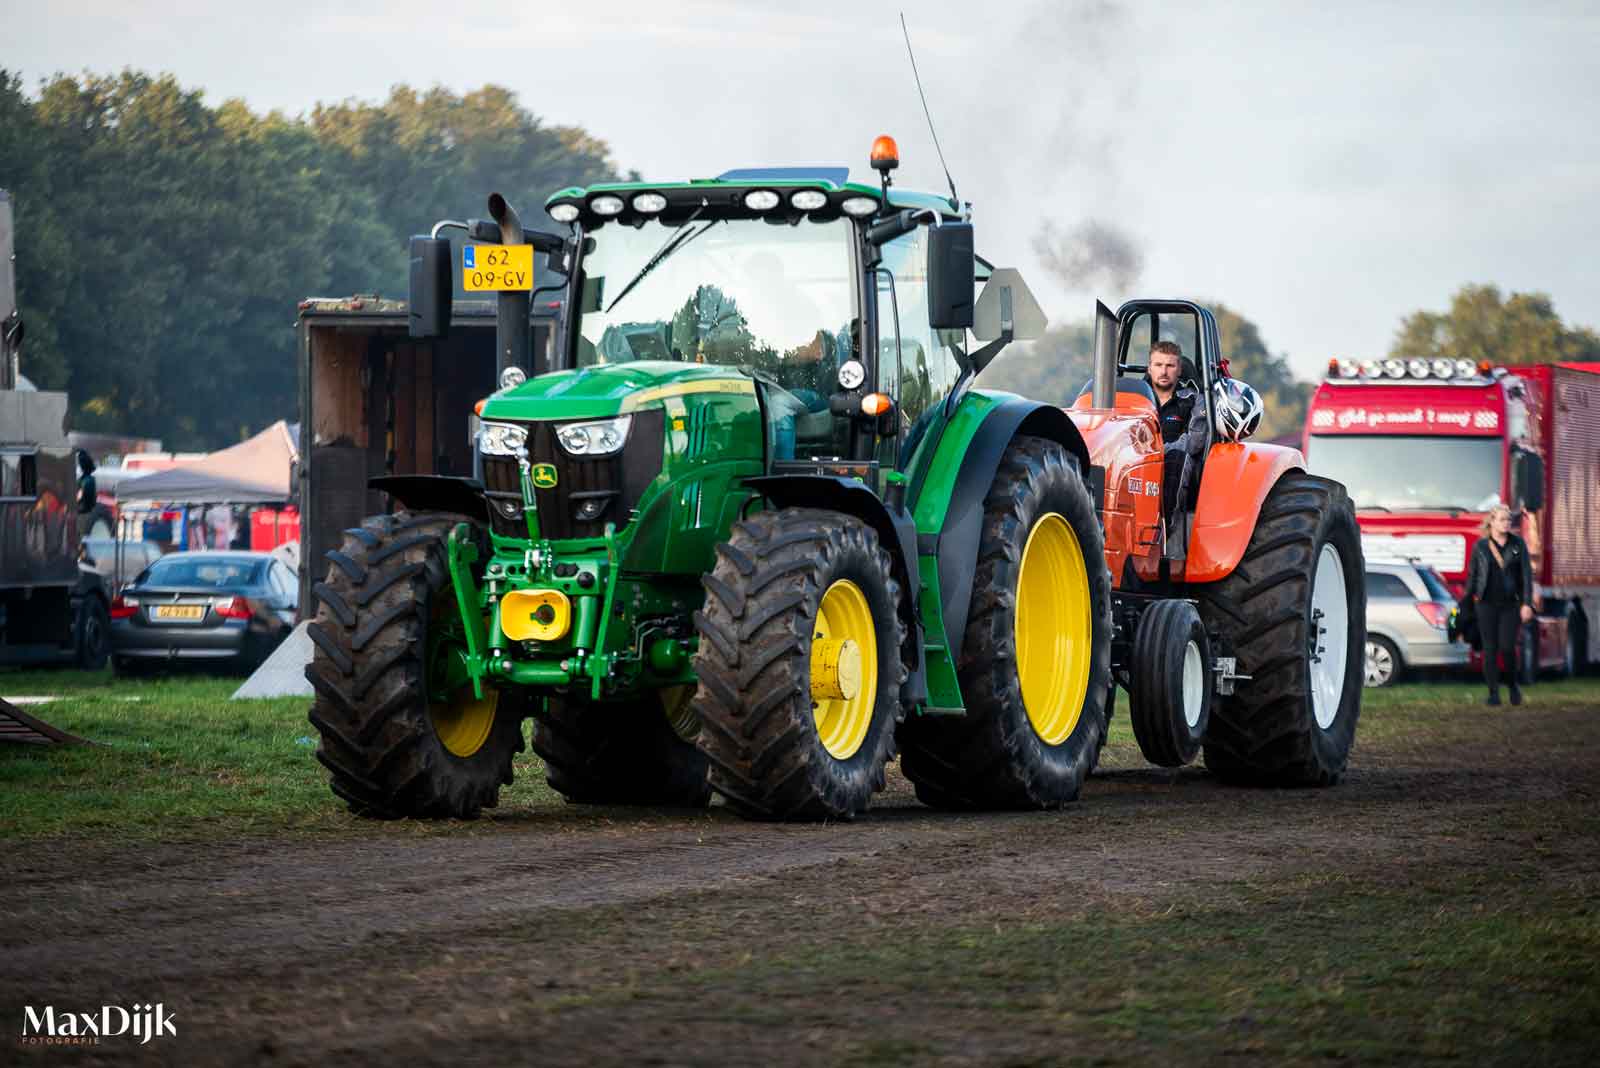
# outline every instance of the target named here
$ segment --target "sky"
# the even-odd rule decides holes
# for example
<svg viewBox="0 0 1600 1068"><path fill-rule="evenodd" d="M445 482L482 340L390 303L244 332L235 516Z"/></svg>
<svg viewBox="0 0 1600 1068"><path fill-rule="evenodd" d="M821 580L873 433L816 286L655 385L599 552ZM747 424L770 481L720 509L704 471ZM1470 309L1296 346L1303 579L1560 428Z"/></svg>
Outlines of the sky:
<svg viewBox="0 0 1600 1068"><path fill-rule="evenodd" d="M552 124L580 125L609 144L618 166L660 179L708 176L738 166L842 162L863 177L872 138L890 132L901 146L900 185L942 191L946 185L911 74L898 16L904 10L936 129L961 199L972 202L980 253L999 265L1019 267L1053 320L1086 319L1096 297L1190 296L1223 301L1255 322L1301 377L1319 377L1329 356L1366 357L1385 352L1402 317L1420 308L1441 310L1466 282L1548 293L1567 322L1600 326L1600 4L1579 2L1126 3L1102 0L817 4L760 0L585 4L359 2L239 4L0 0L0 66L21 72L29 89L54 72L168 71L215 103L238 96L258 111L307 112L317 101L381 100L396 83L466 90L491 82L516 90L523 105ZM478 207L441 204L440 216Z"/></svg>

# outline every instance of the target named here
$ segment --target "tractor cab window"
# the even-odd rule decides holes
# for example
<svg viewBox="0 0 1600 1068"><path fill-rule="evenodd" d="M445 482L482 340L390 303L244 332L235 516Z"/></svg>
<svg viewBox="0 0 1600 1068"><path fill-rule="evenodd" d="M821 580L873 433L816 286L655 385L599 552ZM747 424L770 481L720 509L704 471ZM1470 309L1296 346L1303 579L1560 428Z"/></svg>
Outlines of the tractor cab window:
<svg viewBox="0 0 1600 1068"><path fill-rule="evenodd" d="M962 331L934 331L929 325L927 263L927 228L920 227L884 245L878 275L879 379L895 398L901 421L901 433L893 442L899 448L898 467L907 467L928 423L935 419L939 403L949 394L961 372L953 348L962 341Z"/></svg>
<svg viewBox="0 0 1600 1068"><path fill-rule="evenodd" d="M859 332L855 293L851 278L851 229L847 220L775 225L764 220L699 219L679 226L653 222L638 228L613 224L594 230L595 249L584 258L585 294L577 338L577 367L655 359L744 367L762 382L776 431L775 456L839 455L835 423L828 411L828 398L836 389L838 367L852 357Z"/></svg>

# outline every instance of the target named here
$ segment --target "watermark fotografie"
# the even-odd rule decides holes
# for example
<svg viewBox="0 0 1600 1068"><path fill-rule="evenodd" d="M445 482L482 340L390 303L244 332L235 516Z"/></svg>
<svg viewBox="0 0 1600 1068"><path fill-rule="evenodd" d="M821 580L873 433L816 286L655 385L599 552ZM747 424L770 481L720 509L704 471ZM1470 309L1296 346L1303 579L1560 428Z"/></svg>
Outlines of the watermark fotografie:
<svg viewBox="0 0 1600 1068"><path fill-rule="evenodd" d="M54 1006L24 1006L21 1039L22 1045L98 1045L105 1039L129 1039L145 1044L156 1038L176 1036L175 1017L166 1011L162 1004L136 1004L129 1007L106 1005L93 1012L70 1012L57 1010Z"/></svg>

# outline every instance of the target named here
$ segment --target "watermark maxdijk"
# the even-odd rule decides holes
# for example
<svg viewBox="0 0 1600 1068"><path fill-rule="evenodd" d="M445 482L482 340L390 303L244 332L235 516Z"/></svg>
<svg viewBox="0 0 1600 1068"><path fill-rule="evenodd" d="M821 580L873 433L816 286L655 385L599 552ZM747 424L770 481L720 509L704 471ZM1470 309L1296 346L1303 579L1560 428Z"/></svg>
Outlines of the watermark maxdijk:
<svg viewBox="0 0 1600 1068"><path fill-rule="evenodd" d="M131 1038L143 1045L158 1037L176 1036L175 1017L166 1011L163 1004L136 1004L128 1008L117 1005L102 1006L97 1011L84 1013L57 1011L54 1006L24 1006L21 1039L22 1045L98 1045L102 1039Z"/></svg>

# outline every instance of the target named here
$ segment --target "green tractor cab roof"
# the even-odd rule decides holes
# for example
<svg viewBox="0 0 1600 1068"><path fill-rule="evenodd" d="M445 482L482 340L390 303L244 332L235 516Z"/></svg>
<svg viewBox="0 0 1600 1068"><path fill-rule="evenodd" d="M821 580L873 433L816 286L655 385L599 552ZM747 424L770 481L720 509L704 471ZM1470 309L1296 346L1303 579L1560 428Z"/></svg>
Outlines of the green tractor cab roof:
<svg viewBox="0 0 1600 1068"><path fill-rule="evenodd" d="M613 221L634 224L656 217L678 221L697 210L717 218L828 219L844 215L870 217L885 211L884 190L874 184L849 181L847 167L785 168L738 168L714 178L675 182L624 182L565 188L551 195L544 206L552 219L563 224L581 220L587 230ZM960 205L947 196L889 188L886 209L931 210L950 220L961 217Z"/></svg>

